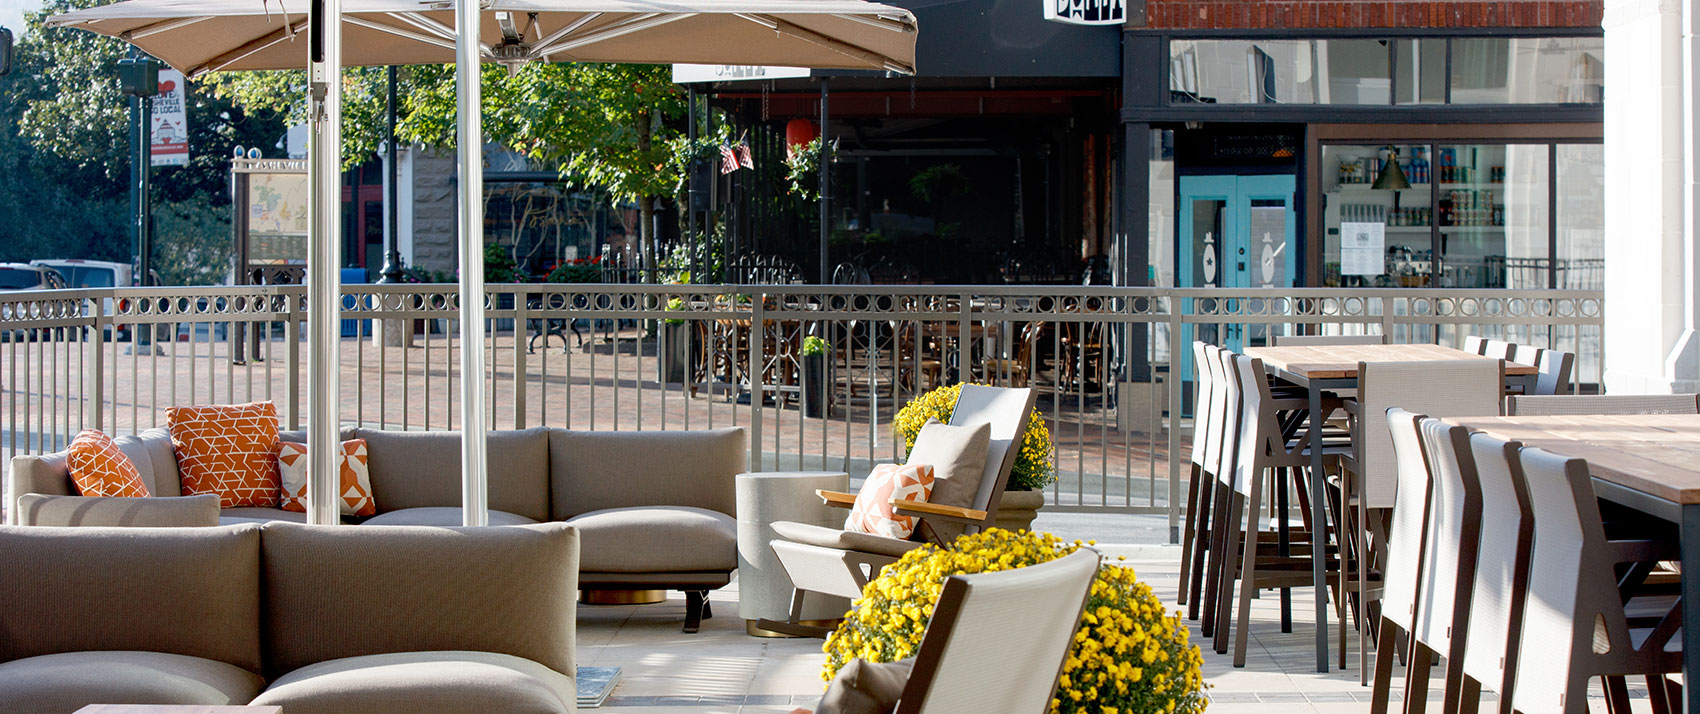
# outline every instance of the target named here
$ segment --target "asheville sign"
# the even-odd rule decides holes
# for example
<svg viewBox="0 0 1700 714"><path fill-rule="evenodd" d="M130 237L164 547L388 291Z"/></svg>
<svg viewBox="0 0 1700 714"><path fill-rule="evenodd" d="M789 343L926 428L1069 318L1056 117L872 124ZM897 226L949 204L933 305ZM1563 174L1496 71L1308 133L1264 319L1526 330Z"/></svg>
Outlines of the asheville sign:
<svg viewBox="0 0 1700 714"><path fill-rule="evenodd" d="M1044 4L1044 18L1051 21L1081 25L1116 25L1123 24L1125 20L1125 0L1042 0Z"/></svg>

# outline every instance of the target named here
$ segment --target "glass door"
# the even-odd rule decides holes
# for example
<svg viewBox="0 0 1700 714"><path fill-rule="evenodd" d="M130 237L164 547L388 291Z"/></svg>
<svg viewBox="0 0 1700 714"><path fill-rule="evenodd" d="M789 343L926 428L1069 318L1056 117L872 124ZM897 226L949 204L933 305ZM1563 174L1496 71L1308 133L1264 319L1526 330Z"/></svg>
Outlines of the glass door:
<svg viewBox="0 0 1700 714"><path fill-rule="evenodd" d="M1180 207L1179 256L1182 269L1178 271L1181 287L1225 288L1231 289L1292 287L1295 270L1296 213L1293 201L1296 177L1289 175L1226 176L1184 176L1179 179ZM1267 325L1201 324L1184 326L1181 345L1189 345L1194 338L1235 350L1269 342ZM1186 369L1182 379L1191 380L1190 368Z"/></svg>

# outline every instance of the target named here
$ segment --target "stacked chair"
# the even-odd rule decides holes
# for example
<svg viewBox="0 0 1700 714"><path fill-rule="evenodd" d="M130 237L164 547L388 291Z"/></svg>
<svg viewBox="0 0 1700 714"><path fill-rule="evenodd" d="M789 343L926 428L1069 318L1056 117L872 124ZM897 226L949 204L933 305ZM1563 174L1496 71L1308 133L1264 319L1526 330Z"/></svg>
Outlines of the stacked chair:
<svg viewBox="0 0 1700 714"><path fill-rule="evenodd" d="M1408 666L1404 697L1406 712L1422 711L1432 655L1445 657L1445 714L1477 712L1483 686L1499 691L1500 711L1524 714L1584 714L1591 679L1602 679L1610 712L1629 713L1625 676L1647 676L1654 714L1680 712L1679 688L1665 676L1681 670L1680 604L1649 576L1654 562L1675 557L1673 540L1617 536L1602 518L1586 463L1509 442L1395 407L1385 411L1385 423L1396 459L1398 497L1392 509L1385 550L1372 714L1386 714L1393 663L1402 653ZM1407 634L1405 650L1397 648L1400 632Z"/></svg>
<svg viewBox="0 0 1700 714"><path fill-rule="evenodd" d="M1574 365L1574 353L1482 338L1475 335L1465 336L1463 351L1534 366L1538 369L1537 383L1530 394L1539 395L1560 395L1572 393L1571 377Z"/></svg>

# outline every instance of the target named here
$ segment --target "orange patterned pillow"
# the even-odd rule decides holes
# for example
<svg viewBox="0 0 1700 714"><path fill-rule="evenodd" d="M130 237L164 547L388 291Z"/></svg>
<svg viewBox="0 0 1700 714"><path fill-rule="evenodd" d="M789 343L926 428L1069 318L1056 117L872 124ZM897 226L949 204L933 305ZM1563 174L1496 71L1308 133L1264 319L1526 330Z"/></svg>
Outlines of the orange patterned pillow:
<svg viewBox="0 0 1700 714"><path fill-rule="evenodd" d="M278 471L275 463L278 434L276 408L270 401L249 404L187 407L173 407L167 410L167 424L178 463L184 496L212 493L220 496L221 508L250 506L269 507L276 505L279 492Z"/></svg>
<svg viewBox="0 0 1700 714"><path fill-rule="evenodd" d="M907 540L918 525L917 518L895 514L891 502L895 500L927 503L933 489L934 477L933 466L925 464L910 464L906 465L880 464L874 468L858 493L845 526L847 530Z"/></svg>
<svg viewBox="0 0 1700 714"><path fill-rule="evenodd" d="M68 448L67 462L69 474L82 496L111 497L145 497L151 495L132 460L118 449L109 436L97 430L84 430L75 437Z"/></svg>
<svg viewBox="0 0 1700 714"><path fill-rule="evenodd" d="M370 516L376 513L369 476L367 445L363 438L342 442L338 460L340 472L340 511L342 515ZM307 445L298 443L280 442L278 454L278 467L282 485L281 508L288 511L306 512L309 465Z"/></svg>

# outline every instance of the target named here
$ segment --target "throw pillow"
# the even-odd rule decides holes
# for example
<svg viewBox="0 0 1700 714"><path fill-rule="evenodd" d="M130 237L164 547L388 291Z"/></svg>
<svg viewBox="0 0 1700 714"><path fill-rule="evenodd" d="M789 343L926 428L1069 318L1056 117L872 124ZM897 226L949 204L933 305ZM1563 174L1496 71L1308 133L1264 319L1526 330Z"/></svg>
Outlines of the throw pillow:
<svg viewBox="0 0 1700 714"><path fill-rule="evenodd" d="M351 516L370 516L376 514L369 474L367 444L362 438L342 442L337 461L340 473L339 504L341 514ZM305 512L309 469L308 449L305 444L290 442L279 442L278 467L281 483L281 508L286 511Z"/></svg>
<svg viewBox="0 0 1700 714"><path fill-rule="evenodd" d="M902 695L913 667L914 657L889 663L872 663L857 657L840 669L817 705L815 714L883 714L892 712Z"/></svg>
<svg viewBox="0 0 1700 714"><path fill-rule="evenodd" d="M912 463L907 465L881 464L874 468L858 493L845 525L846 530L899 539L909 539L918 524L915 517L895 514L892 501L926 502L933 489L934 471L932 465Z"/></svg>
<svg viewBox="0 0 1700 714"><path fill-rule="evenodd" d="M167 425L178 463L184 496L211 492L220 496L221 508L275 506L278 498L279 482L276 464L277 418L275 406L269 401L238 405L174 407L167 410Z"/></svg>
<svg viewBox="0 0 1700 714"><path fill-rule="evenodd" d="M907 463L925 463L933 466L935 478L933 491L929 499L931 503L962 508L973 508L983 477L990 441L990 423L984 423L968 426L952 426L930 419L921 429L907 459ZM937 519L927 521L937 537L946 544L965 531L965 526Z"/></svg>
<svg viewBox="0 0 1700 714"><path fill-rule="evenodd" d="M68 471L81 496L106 497L145 497L151 494L133 461L117 447L109 436L99 430L83 430L72 441L67 452Z"/></svg>

